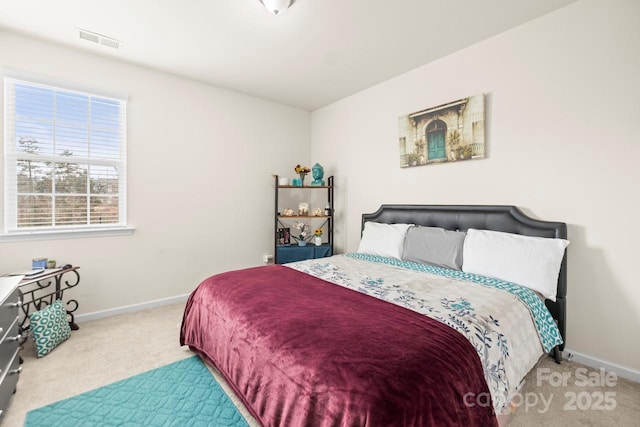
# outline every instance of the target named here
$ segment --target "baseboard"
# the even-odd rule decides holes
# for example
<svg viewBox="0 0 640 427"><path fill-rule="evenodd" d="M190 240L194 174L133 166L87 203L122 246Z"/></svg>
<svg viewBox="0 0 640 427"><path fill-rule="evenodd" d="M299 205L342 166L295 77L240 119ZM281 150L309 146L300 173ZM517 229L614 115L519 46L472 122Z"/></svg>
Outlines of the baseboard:
<svg viewBox="0 0 640 427"><path fill-rule="evenodd" d="M122 314L129 313L151 308L182 302L186 302L189 294L185 294L176 296L142 303L126 306L111 309L90 313L76 315L74 320L79 323Z"/></svg>
<svg viewBox="0 0 640 427"><path fill-rule="evenodd" d="M79 323L83 322L142 310L186 301L189 295L187 294L171 297L112 309L79 315L75 316L75 321ZM635 382L640 383L640 371L605 361L566 348L563 352L563 358L577 362L596 369L603 368L608 371L616 373L619 376Z"/></svg>
<svg viewBox="0 0 640 427"><path fill-rule="evenodd" d="M603 368L607 371L616 373L620 377L625 378L634 382L640 383L640 371L605 361L566 348L563 352L563 359L571 360L596 369Z"/></svg>

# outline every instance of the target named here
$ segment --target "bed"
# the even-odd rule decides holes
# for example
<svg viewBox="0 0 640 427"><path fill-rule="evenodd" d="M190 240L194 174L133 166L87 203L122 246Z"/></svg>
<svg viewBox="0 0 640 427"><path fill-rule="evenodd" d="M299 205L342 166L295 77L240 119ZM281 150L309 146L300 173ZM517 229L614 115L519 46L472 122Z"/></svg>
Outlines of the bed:
<svg viewBox="0 0 640 427"><path fill-rule="evenodd" d="M497 416L506 413L522 379L545 352L560 362L565 336L566 296L566 223L533 220L515 206L382 205L377 212L362 215L363 238L357 253L279 265L272 265L222 273L204 280L188 298L179 340L219 370L253 416L264 426L380 426L394 425L481 426L498 425ZM511 240L540 243L541 259L549 252L557 252L553 274L553 289L536 290L493 276L474 273L472 261L479 260L479 270L486 268L485 259L503 248L490 245L505 242L508 257L512 256ZM434 235L460 238L468 271L417 261L408 255L423 254L422 235ZM517 275L525 271L511 257L504 269ZM385 252L396 237L402 240L399 256ZM411 237L417 243L418 252L406 246Z"/></svg>

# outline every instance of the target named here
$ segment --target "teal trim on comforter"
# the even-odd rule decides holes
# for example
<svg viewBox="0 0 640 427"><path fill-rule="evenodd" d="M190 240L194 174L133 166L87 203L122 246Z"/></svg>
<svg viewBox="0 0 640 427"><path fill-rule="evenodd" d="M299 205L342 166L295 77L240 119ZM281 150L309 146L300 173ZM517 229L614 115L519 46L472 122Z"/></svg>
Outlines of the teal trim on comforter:
<svg viewBox="0 0 640 427"><path fill-rule="evenodd" d="M380 263L451 278L475 283L508 292L517 297L529 310L533 318L545 352L551 351L554 347L563 343L559 330L553 318L544 303L536 293L530 289L514 283L461 271L448 269L430 265L360 253L348 253L346 256L371 262Z"/></svg>

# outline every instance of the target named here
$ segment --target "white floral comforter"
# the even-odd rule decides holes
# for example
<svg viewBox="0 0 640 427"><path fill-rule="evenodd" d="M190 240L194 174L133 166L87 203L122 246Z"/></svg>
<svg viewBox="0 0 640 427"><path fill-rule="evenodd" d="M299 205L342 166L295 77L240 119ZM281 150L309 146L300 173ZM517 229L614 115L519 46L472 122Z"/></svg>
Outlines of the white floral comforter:
<svg viewBox="0 0 640 427"><path fill-rule="evenodd" d="M445 323L465 336L476 350L482 363L496 413L505 413L509 401L524 377L532 368L543 353L562 342L555 323L539 298L530 290L511 283L446 269L387 258L358 254L350 254L291 263L286 266L328 281L407 308Z"/></svg>

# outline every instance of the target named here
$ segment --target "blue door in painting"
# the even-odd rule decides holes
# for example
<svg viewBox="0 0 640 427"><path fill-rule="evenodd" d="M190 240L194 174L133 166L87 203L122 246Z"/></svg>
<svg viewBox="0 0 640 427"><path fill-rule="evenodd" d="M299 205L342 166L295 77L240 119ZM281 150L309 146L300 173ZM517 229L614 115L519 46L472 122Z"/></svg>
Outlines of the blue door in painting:
<svg viewBox="0 0 640 427"><path fill-rule="evenodd" d="M428 156L428 160L442 159L446 158L446 137L445 139L446 131L446 124L440 120L435 120L427 126L426 133Z"/></svg>

